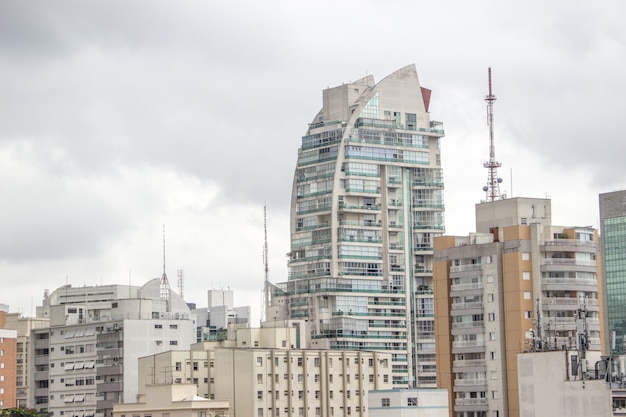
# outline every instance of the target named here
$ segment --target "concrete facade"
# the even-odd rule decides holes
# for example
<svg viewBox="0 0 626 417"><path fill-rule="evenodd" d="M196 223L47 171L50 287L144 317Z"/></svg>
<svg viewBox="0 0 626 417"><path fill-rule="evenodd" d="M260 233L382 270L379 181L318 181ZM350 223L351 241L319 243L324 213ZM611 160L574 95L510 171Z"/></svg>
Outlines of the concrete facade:
<svg viewBox="0 0 626 417"><path fill-rule="evenodd" d="M369 417L447 417L449 413L448 400L448 392L444 389L395 389L393 390L371 390L369 393Z"/></svg>
<svg viewBox="0 0 626 417"><path fill-rule="evenodd" d="M5 329L9 329L16 330L17 334L16 359L16 406L20 408L38 408L29 399L30 385L33 381L31 373L33 367L31 362L32 358L30 353L31 335L31 331L35 329L44 329L49 327L49 319L22 317L21 313L8 313L6 317Z"/></svg>
<svg viewBox="0 0 626 417"><path fill-rule="evenodd" d="M14 330L9 330L0 328L0 409L16 407L16 379L17 375L16 371L17 355L17 332ZM0 323L5 320L0 316ZM0 311L0 315L4 313Z"/></svg>
<svg viewBox="0 0 626 417"><path fill-rule="evenodd" d="M155 278L141 287L117 285L108 285L92 287L77 287L65 286L53 291L40 310L46 316L50 318L49 339L41 342L49 344L46 351L49 366L47 370L49 382L48 391L48 409L52 416L79 417L111 417L114 403L132 401L136 399L138 383L138 358L146 354L166 351L174 348L187 349L196 339L196 323L187 306L179 296L170 290L168 299L161 299L160 280Z"/></svg>
<svg viewBox="0 0 626 417"><path fill-rule="evenodd" d="M169 385L155 385L147 386L146 393L138 396L137 401L113 405L113 414L114 417L225 417L230 417L230 407L227 401L214 401L203 398L196 395L196 385L192 384L173 384Z"/></svg>
<svg viewBox="0 0 626 417"><path fill-rule="evenodd" d="M517 356L518 366L520 413L520 417L543 417L566 416L570 417L603 416L612 416L610 392L605 382L601 379L587 379L575 378L568 367L571 362L571 354L576 355L577 351L553 351L549 352L540 352L522 353Z"/></svg>
<svg viewBox="0 0 626 417"><path fill-rule="evenodd" d="M215 398L228 400L232 405L233 417L254 416L258 417L281 416L289 417L312 416L330 417L339 415L368 417L368 392L373 389L388 389L392 387L391 375L392 357L390 353L359 351L315 350L294 350L223 348L215 351L216 374L219 381L215 388Z"/></svg>
<svg viewBox="0 0 626 417"><path fill-rule="evenodd" d="M450 389L450 415L456 417L492 417L493 413L513 417L519 416L517 354L528 348L577 348L577 310L583 307L587 312L586 342L590 350L600 352L602 348L601 334L602 312L600 261L597 256L597 231L589 227L552 226L550 201L545 199L514 198L479 204L476 208L477 233L464 237L445 236L435 240L435 299L438 375L440 387Z"/></svg>
<svg viewBox="0 0 626 417"><path fill-rule="evenodd" d="M271 301L264 315L268 321L295 319L305 320L306 346L314 349L369 350L387 351L393 354L393 383L399 387L436 387L432 270L433 238L444 233L443 181L440 140L444 136L441 124L430 120L430 91L420 86L415 65L409 65L391 74L376 84L372 76L323 91L323 106L309 125L300 147L292 191L291 214L291 245L288 282L271 287Z"/></svg>
<svg viewBox="0 0 626 417"><path fill-rule="evenodd" d="M143 393L149 384L193 383L198 385L198 394L209 399L226 400L231 404L233 416L283 416L287 417L348 415L355 416L367 416L368 391L372 389L392 389L391 367L393 358L391 354L365 351L309 350L297 349L289 342L295 340L297 331L295 327L281 328L274 327L257 329L238 329L236 341L194 343L190 351L167 352L139 358L140 380L139 392Z"/></svg>

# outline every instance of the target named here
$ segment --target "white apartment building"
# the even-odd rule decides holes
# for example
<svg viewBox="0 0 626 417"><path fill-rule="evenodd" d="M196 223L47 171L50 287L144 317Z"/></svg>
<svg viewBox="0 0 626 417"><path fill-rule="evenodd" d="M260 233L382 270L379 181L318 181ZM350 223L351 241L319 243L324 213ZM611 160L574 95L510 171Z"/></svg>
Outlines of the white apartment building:
<svg viewBox="0 0 626 417"><path fill-rule="evenodd" d="M48 409L52 416L78 417L111 417L114 403L136 401L138 381L137 361L140 356L178 348L187 349L196 339L196 322L184 301L171 290L166 298L162 298L160 279L153 279L141 287L121 285L88 286L78 287L64 286L51 293L41 312L50 318L48 369Z"/></svg>
<svg viewBox="0 0 626 417"><path fill-rule="evenodd" d="M293 185L291 208L291 245L288 281L271 287L271 300L264 316L268 321L294 319L306 321L306 346L314 349L367 350L387 351L393 355L392 376L394 386L436 387L433 291L432 276L433 239L444 232L443 175L441 165L440 139L444 136L441 123L431 121L429 109L431 91L420 86L415 65L410 65L394 72L378 83L370 76L323 91L323 106L311 121L301 143Z"/></svg>

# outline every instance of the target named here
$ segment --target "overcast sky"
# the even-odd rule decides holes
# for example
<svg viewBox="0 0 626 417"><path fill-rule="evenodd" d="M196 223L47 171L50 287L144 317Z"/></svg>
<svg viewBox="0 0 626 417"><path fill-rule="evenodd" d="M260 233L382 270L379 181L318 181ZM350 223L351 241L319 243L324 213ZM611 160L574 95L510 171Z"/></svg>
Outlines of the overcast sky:
<svg viewBox="0 0 626 417"><path fill-rule="evenodd" d="M421 85L432 90L431 119L442 121L447 135L442 140L447 234L464 235L474 230L474 204L481 200L487 179L488 133L486 122L487 67L494 68L496 158L501 162L502 191L514 196L552 198L554 224L598 227L598 193L626 188L625 156L626 106L626 3L620 0L580 1L360 1L46 1L2 0L0 8L0 302L31 316L47 288L129 282L139 285L162 274L162 226L166 229L166 270L172 287L177 289L177 270L184 270L184 298L204 307L208 288L232 288L238 305L250 304L258 317L263 279L263 205L267 205L271 282L286 282L291 187L300 139L322 104L322 90L372 74L377 81L404 66L415 62Z"/></svg>

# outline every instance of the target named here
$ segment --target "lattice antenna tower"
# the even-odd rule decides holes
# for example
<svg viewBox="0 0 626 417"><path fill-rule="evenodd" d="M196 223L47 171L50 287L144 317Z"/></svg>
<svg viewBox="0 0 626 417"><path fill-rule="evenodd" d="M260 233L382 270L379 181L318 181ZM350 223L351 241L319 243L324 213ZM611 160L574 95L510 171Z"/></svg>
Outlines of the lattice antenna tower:
<svg viewBox="0 0 626 417"><path fill-rule="evenodd" d="M489 92L485 99L487 106L487 121L489 128L490 149L489 154L489 161L484 163L484 167L488 169L488 178L487 185L483 187L483 190L486 194L486 202L494 202L492 201L503 199L504 197L500 192L499 185L502 181L502 179L498 177L497 168L501 167L501 163L496 161L495 153L494 127L493 122L494 118L493 105L496 100L496 96L492 93L492 86L491 67L488 67L488 84Z"/></svg>
<svg viewBox="0 0 626 417"><path fill-rule="evenodd" d="M177 270L178 282L178 288L181 299L184 299L184 272L182 269L178 269L180 270Z"/></svg>
<svg viewBox="0 0 626 417"><path fill-rule="evenodd" d="M170 287L168 279L166 274L166 270L165 243L165 227L163 224L163 273L161 278L160 287L160 299L169 301L170 291Z"/></svg>
<svg viewBox="0 0 626 417"><path fill-rule="evenodd" d="M264 205L264 240L263 253L264 275L264 289L262 315L262 320L264 319L266 310L269 306L270 296L269 273L268 249L267 228L267 209Z"/></svg>

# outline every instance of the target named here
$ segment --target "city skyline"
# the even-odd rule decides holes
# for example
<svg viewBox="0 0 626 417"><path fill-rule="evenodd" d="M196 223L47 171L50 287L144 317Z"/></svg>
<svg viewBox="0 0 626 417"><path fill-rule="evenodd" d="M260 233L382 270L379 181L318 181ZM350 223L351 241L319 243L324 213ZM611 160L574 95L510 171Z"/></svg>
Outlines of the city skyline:
<svg viewBox="0 0 626 417"><path fill-rule="evenodd" d="M415 62L422 86L433 91L431 120L443 120L446 138L442 143L447 235L463 235L472 230L474 205L482 199L488 172L481 165L489 157L485 105L487 67L492 66L495 102L495 136L503 190L510 196L551 197L558 225L598 227L598 194L626 187L619 169L625 82L621 77L626 33L618 18L626 5L610 0L600 5L526 3L518 9L484 1L470 8L459 2L454 16L448 7L405 5L401 8L347 2L326 13L332 2L294 7L287 2L252 4L242 14L241 7L185 2L172 6L165 3L82 5L58 2L27 7L17 1L0 4L0 48L5 77L1 81L3 122L0 127L0 182L5 202L0 209L0 277L12 284L0 302L31 317L46 288L52 290L65 284L140 283L162 275L162 224L166 227L168 276L175 291L177 270L185 270L185 298L203 307L207 289L229 287L237 291L237 303L260 311L263 279L263 206L268 206L269 276L272 283L286 280L289 245L289 199L296 152L310 116L321 107L320 89L370 74L377 78ZM365 22L379 29L366 31ZM350 45L349 59L343 46ZM338 28L328 35L326 27Z"/></svg>

